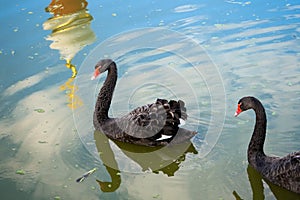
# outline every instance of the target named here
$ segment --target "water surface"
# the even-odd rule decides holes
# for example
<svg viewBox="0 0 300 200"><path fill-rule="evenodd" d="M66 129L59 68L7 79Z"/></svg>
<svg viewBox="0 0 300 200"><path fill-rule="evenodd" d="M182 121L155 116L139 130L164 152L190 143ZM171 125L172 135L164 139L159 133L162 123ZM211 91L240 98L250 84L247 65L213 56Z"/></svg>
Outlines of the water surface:
<svg viewBox="0 0 300 200"><path fill-rule="evenodd" d="M10 199L201 199L250 199L254 196L266 199L300 199L300 197L262 180L260 176L248 166L246 154L254 123L254 112L248 111L237 118L233 117L237 102L242 96L251 95L258 97L265 106L268 118L268 133L265 146L265 153L282 156L293 151L299 151L299 99L300 95L299 78L300 29L299 18L300 4L296 1L213 1L141 2L126 1L100 2L75 1L71 4L65 1L59 6L50 1L26 2L13 0L1 6L0 87L0 144L0 188L2 198ZM98 90L106 75L95 81L89 81L96 60L112 56L119 66L119 78L110 114L116 116L126 113L137 106L152 102L157 98L180 98L186 100L189 117L184 127L198 131L198 135L178 153L173 149L155 150L141 149L112 142L94 131L92 123L93 107ZM82 183L75 183L76 178L95 167L96 171ZM157 30L166 30L176 34L175 40L168 31L164 40L154 36ZM145 160L160 161L154 165L144 161L145 151L149 157ZM185 47L177 37L193 43Z"/></svg>

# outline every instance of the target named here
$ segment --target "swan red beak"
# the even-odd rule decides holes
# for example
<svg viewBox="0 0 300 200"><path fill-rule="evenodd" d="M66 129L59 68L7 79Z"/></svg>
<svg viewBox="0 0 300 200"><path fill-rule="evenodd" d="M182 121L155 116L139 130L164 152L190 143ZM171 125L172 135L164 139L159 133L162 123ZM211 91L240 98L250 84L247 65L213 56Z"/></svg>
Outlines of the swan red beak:
<svg viewBox="0 0 300 200"><path fill-rule="evenodd" d="M97 79L95 78L100 75L100 73L99 68L102 66L100 66L96 68L92 77L91 76L91 80Z"/></svg>
<svg viewBox="0 0 300 200"><path fill-rule="evenodd" d="M234 116L237 117L242 111L241 107L240 109L241 104L242 103L238 104L236 111Z"/></svg>

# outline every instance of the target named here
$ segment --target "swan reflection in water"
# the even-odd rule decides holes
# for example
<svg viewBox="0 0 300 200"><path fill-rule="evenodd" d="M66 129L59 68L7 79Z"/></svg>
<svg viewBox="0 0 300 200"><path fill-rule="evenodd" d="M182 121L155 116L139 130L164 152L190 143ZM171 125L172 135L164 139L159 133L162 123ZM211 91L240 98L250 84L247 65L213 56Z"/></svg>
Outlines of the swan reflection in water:
<svg viewBox="0 0 300 200"><path fill-rule="evenodd" d="M263 182L265 182L269 187L274 196L277 200L300 200L300 195L293 192L289 191L270 182L264 179L263 178L254 168L249 165L248 165L247 169L248 177L251 187L253 195L253 200L263 200L265 199L264 190L264 186ZM235 191L233 191L233 194L236 200L240 200L244 199Z"/></svg>
<svg viewBox="0 0 300 200"><path fill-rule="evenodd" d="M174 145L170 145L165 147L149 147L125 143L117 141L113 141L121 150L126 156L136 163L141 167L143 171L151 170L152 172L157 174L160 172L169 176L174 176L175 172L180 168L180 164L184 161L187 153L197 154L197 151L191 142L187 142L183 144ZM98 153L109 175L110 175L111 181L105 182L100 180L96 180L100 187L103 192L112 192L118 189L121 183L121 172L119 168L112 149L109 142L113 140L108 139L106 135L99 131L95 129L94 137Z"/></svg>

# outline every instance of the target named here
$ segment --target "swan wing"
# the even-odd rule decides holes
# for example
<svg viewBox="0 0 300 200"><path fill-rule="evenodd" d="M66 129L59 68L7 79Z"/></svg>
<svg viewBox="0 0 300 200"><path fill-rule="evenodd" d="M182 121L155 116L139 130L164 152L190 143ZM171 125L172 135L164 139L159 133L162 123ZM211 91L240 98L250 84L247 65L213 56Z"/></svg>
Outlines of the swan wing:
<svg viewBox="0 0 300 200"><path fill-rule="evenodd" d="M291 175L295 178L298 177L299 181L299 185L300 183L300 152L294 152L281 159L280 158L279 166L281 166L282 167L278 167L279 175L287 174L288 176L289 174Z"/></svg>
<svg viewBox="0 0 300 200"><path fill-rule="evenodd" d="M176 101L172 100L168 101L164 99L157 99L155 103L145 105L137 108L132 111L128 114L119 119L119 123L126 134L130 135L137 138L151 138L154 140L167 140L176 135L179 126L182 120L187 120L186 108L184 106L184 102L180 100Z"/></svg>
<svg viewBox="0 0 300 200"><path fill-rule="evenodd" d="M274 183L282 186L289 189L289 190L296 191L300 192L300 152L294 152L282 158L276 157L270 158L271 160L269 161L273 164L271 164L269 169L265 169L263 173L270 181Z"/></svg>

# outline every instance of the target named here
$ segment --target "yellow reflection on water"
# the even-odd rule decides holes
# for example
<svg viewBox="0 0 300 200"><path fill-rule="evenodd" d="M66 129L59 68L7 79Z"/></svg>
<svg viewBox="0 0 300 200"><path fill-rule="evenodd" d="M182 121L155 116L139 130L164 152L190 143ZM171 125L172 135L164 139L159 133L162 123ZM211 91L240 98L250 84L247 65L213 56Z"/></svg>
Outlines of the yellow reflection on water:
<svg viewBox="0 0 300 200"><path fill-rule="evenodd" d="M77 70L75 66L71 63L71 60L66 60L66 64L65 64L67 68L71 69L72 73L72 78L75 78L77 74Z"/></svg>
<svg viewBox="0 0 300 200"><path fill-rule="evenodd" d="M77 75L77 71L76 66L72 64L72 60L78 52L86 46L93 43L96 39L96 37L90 25L93 18L88 12L86 8L88 4L86 0L52 0L50 4L45 8L45 11L51 13L53 16L46 20L43 24L44 30L49 30L53 31L46 37L46 40L52 41L49 48L53 49L58 50L60 54L60 59L65 60L65 66L72 71L72 76L64 84L60 86L60 90L65 91L67 98L67 104L71 109L75 109L83 105L82 100L74 93L78 90L73 83L74 79Z"/></svg>
<svg viewBox="0 0 300 200"><path fill-rule="evenodd" d="M67 100L68 101L67 106L72 109L75 109L83 105L83 103L81 99L75 94L78 89L78 87L73 84L74 78L75 77L72 77L68 79L64 84L60 86L60 90L64 91L66 92Z"/></svg>
<svg viewBox="0 0 300 200"><path fill-rule="evenodd" d="M44 30L51 30L52 32L47 36L46 40L52 41L49 48L59 50L61 59L66 61L66 66L72 70L72 77L75 77L77 73L76 67L70 63L78 52L86 46L92 43L96 40L96 36L90 26L91 22L93 18L88 12L86 8L88 4L86 0L53 0L48 6L45 10L54 15L44 22L43 26Z"/></svg>

